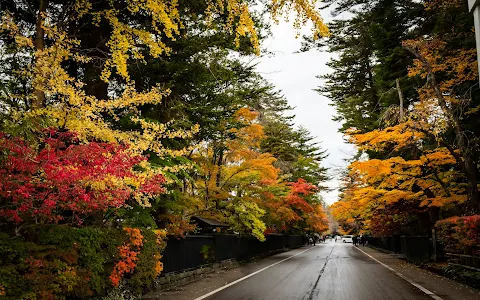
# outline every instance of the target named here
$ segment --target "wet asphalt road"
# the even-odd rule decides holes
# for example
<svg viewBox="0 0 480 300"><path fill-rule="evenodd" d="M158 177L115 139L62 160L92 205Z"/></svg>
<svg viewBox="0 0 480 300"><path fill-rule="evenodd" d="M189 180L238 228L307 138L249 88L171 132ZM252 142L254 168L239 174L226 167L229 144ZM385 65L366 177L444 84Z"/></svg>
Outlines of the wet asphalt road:
<svg viewBox="0 0 480 300"><path fill-rule="evenodd" d="M356 249L350 244L328 242L311 248L307 251L263 271L251 277L233 285L209 297L208 300L311 300L315 299L330 300L369 300L432 299L427 295L397 276Z"/></svg>

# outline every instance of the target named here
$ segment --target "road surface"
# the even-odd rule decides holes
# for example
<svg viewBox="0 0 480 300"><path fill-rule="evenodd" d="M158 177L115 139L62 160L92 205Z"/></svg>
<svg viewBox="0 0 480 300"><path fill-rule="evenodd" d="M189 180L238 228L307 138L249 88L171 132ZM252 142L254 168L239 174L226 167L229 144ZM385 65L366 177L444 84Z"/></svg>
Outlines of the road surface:
<svg viewBox="0 0 480 300"><path fill-rule="evenodd" d="M328 242L308 249L308 250L288 259L205 298L211 300L311 300L315 299L330 300L382 300L419 299L432 300L433 298L423 292L356 249L350 244Z"/></svg>

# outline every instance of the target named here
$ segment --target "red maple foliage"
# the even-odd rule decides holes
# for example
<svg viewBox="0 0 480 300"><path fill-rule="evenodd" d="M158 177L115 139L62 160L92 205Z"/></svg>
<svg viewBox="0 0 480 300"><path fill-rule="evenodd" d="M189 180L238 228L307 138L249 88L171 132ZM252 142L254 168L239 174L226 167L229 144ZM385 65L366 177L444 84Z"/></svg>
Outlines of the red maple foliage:
<svg viewBox="0 0 480 300"><path fill-rule="evenodd" d="M313 208L305 199L305 197L313 194L317 192L318 188L305 180L301 178L295 182L287 183L290 188L288 195L286 197L286 201L291 207L299 209L305 212L313 212Z"/></svg>
<svg viewBox="0 0 480 300"><path fill-rule="evenodd" d="M457 216L438 221L435 226L437 230L437 237L444 245L445 251L454 253L478 255L480 254L480 215L474 215L470 216Z"/></svg>
<svg viewBox="0 0 480 300"><path fill-rule="evenodd" d="M133 196L139 193L153 195L163 192L164 177L159 174L144 181L134 169L140 162L147 160L145 156L129 154L127 147L119 144L93 142L86 144L79 144L75 134L70 132L63 133L49 130L45 135L37 150L20 138L11 137L4 133L0 133L0 215L16 223L20 223L32 218L37 221L56 222L63 219L65 215L72 216L80 223L82 217L97 211L103 211L111 207L121 207ZM138 182L137 186L126 182Z"/></svg>

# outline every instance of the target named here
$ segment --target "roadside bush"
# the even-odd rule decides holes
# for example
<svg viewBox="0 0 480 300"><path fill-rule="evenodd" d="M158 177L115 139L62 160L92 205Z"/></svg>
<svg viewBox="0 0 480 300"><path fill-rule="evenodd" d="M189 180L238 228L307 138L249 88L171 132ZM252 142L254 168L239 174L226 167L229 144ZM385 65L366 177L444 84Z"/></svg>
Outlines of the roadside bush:
<svg viewBox="0 0 480 300"><path fill-rule="evenodd" d="M212 263L215 262L215 255L213 247L210 245L203 245L200 251L201 254L204 261L208 263Z"/></svg>
<svg viewBox="0 0 480 300"><path fill-rule="evenodd" d="M458 266L452 265L451 265L444 269L444 275L457 281L458 281L475 288L480 288L480 272L469 270Z"/></svg>
<svg viewBox="0 0 480 300"><path fill-rule="evenodd" d="M448 252L461 254L480 255L480 215L472 215L474 216L457 217L453 217L436 222L437 235L440 242L443 243L445 251Z"/></svg>
<svg viewBox="0 0 480 300"><path fill-rule="evenodd" d="M146 229L127 228L123 229L101 228L90 227L80 228L58 225L53 225L41 229L29 232L28 238L12 236L0 232L0 298L3 294L3 299L33 299L37 300L64 299L85 299L94 296L98 297L106 295L119 288L119 282L122 281L122 288L129 289L131 292L141 294L144 289L151 286L163 268L160 261L160 254L165 245L163 232Z"/></svg>

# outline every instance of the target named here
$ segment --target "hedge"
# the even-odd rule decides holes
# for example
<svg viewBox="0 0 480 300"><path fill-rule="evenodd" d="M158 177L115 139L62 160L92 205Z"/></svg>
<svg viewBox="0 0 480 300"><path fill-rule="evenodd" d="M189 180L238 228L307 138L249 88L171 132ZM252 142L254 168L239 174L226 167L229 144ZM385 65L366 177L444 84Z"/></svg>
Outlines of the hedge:
<svg viewBox="0 0 480 300"><path fill-rule="evenodd" d="M58 225L54 225L33 230L27 234L28 238L0 233L0 299L31 299L39 300L96 298L118 293L118 289L128 289L131 293L140 294L153 284L162 269L161 258L160 254L165 245L164 240L165 236L163 231L153 231L149 229L124 228L120 229L88 227L80 228Z"/></svg>

